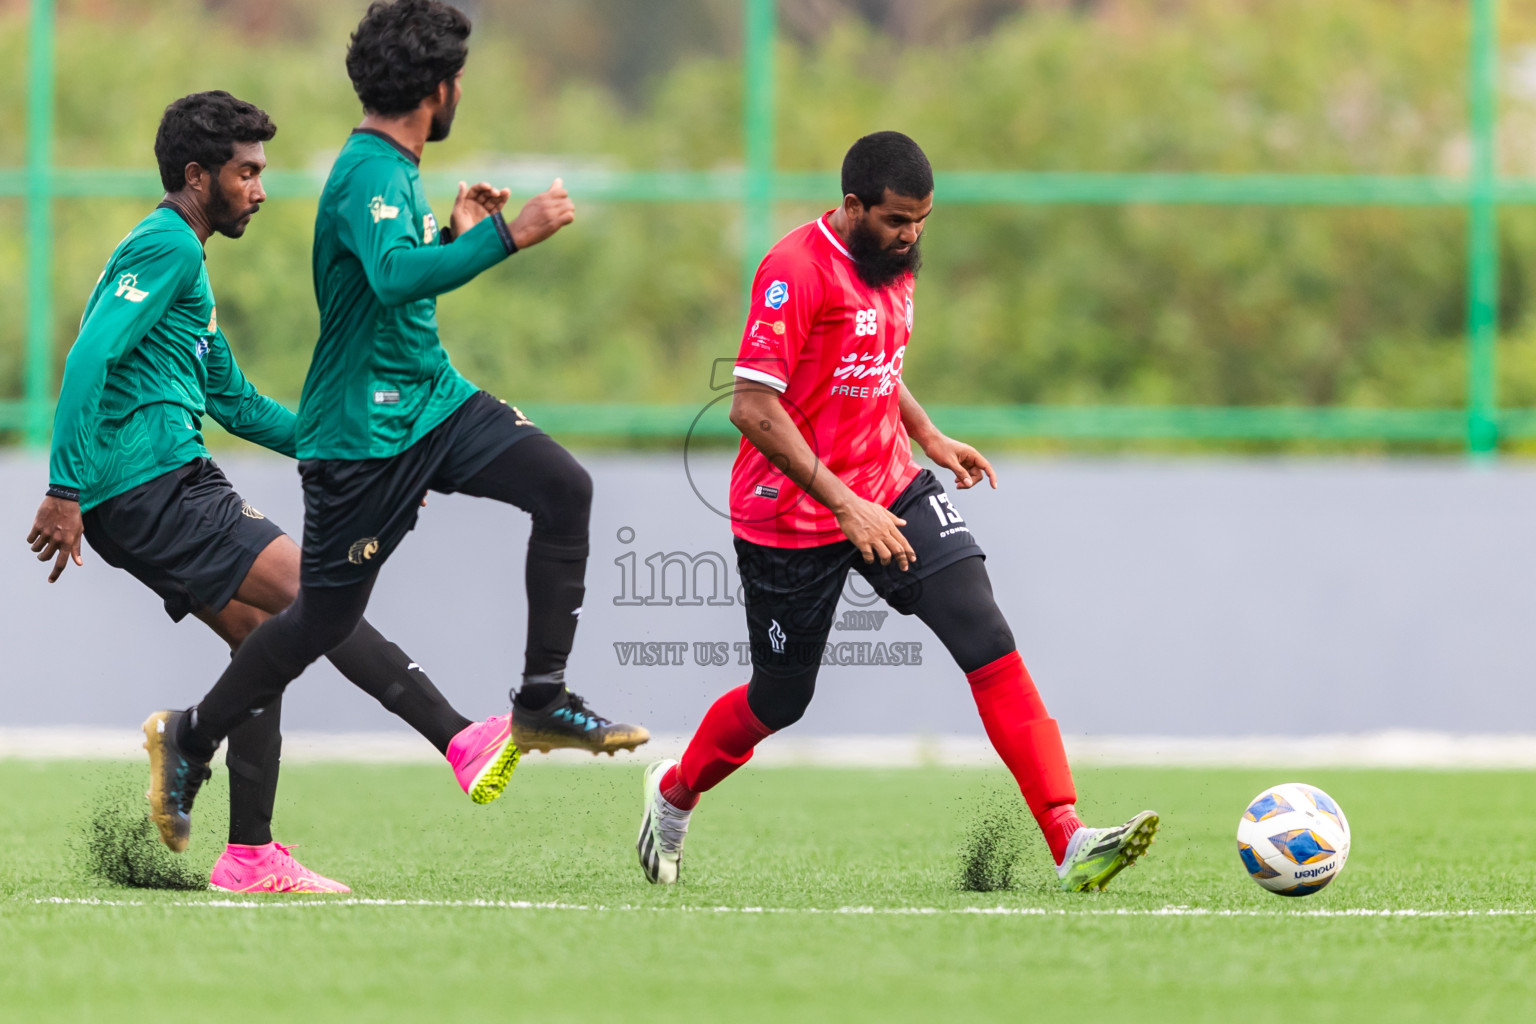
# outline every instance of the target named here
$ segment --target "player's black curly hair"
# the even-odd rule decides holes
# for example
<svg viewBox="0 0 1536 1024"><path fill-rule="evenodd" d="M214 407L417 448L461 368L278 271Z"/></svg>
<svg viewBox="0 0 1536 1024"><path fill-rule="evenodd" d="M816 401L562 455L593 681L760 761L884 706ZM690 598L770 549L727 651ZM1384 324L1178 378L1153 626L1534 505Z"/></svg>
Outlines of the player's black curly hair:
<svg viewBox="0 0 1536 1024"><path fill-rule="evenodd" d="M841 187L844 195L853 194L867 208L881 204L887 187L897 195L917 199L925 198L933 192L933 172L928 159L916 142L906 135L895 131L882 131L867 135L856 141L846 154L841 171Z"/></svg>
<svg viewBox="0 0 1536 1024"><path fill-rule="evenodd" d="M376 0L368 9L351 38L345 67L365 110L388 118L410 113L443 82L451 80L464 67L471 24L466 14L438 0Z"/></svg>
<svg viewBox="0 0 1536 1024"><path fill-rule="evenodd" d="M232 157L235 143L266 142L274 137L277 128L265 111L222 90L215 90L187 95L171 103L165 110L157 131L154 146L162 184L166 192L176 192L185 187L185 167L195 162L214 175Z"/></svg>

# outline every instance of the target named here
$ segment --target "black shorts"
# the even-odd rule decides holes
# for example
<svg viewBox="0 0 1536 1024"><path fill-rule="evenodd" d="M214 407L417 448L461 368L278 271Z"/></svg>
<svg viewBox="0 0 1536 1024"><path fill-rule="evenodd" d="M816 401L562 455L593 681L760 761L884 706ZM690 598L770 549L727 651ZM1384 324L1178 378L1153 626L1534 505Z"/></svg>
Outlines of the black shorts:
<svg viewBox="0 0 1536 1024"><path fill-rule="evenodd" d="M199 458L89 509L83 516L84 533L92 548L110 565L125 569L161 597L168 615L176 622L197 610L221 611L232 599L259 554L284 532L236 493L222 471L209 458Z"/></svg>
<svg viewBox="0 0 1536 1024"><path fill-rule="evenodd" d="M445 420L400 454L386 458L357 460L321 459L302 460L299 465L306 502L301 577L303 586L346 586L372 576L416 523L421 501L429 490L447 494L456 492L505 449L526 437L543 432L515 408L483 391L469 398Z"/></svg>
<svg viewBox="0 0 1536 1024"><path fill-rule="evenodd" d="M911 614L924 579L966 557L986 556L933 473L924 469L888 508L908 523L901 530L918 558L904 573L893 560L889 565L867 564L851 540L805 549L767 547L736 538L735 543L744 596L754 670L778 678L801 674L820 663L850 567L860 573L892 608L902 614Z"/></svg>

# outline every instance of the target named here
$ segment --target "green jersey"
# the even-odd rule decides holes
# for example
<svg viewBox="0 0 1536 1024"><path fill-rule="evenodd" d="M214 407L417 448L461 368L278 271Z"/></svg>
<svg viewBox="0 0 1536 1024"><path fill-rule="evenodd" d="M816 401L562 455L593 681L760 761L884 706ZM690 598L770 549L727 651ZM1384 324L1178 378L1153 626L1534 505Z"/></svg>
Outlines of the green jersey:
<svg viewBox="0 0 1536 1024"><path fill-rule="evenodd" d="M295 414L258 392L243 376L217 323L215 301L206 270L202 243L176 210L164 205L151 212L118 244L88 300L76 340L67 358L54 421L50 466L51 491L77 493L83 511L208 453L201 434L202 417L207 414L232 433L289 456L295 455Z"/></svg>
<svg viewBox="0 0 1536 1024"><path fill-rule="evenodd" d="M454 369L438 337L435 297L463 285L516 250L501 214L490 216L455 240L439 229L422 188L415 155L382 134L360 129L354 132L340 152L320 197L314 234L312 268L320 316L320 332L299 407L298 452L300 458L360 460L398 455L443 421L477 390Z"/></svg>

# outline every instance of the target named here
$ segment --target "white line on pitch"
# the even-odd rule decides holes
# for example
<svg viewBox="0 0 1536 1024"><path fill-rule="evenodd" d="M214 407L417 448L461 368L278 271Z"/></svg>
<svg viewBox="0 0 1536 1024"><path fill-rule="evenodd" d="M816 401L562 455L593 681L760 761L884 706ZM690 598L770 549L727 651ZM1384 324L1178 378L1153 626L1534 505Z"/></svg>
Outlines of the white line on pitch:
<svg viewBox="0 0 1536 1024"><path fill-rule="evenodd" d="M1178 906L1149 909L1108 909L1086 908L1079 910L1032 907L962 907L958 908L846 906L835 908L601 905L499 900L396 900L353 897L337 899L247 900L218 899L160 902L52 897L33 900L34 904L121 907L163 906L247 910L330 907L400 907L662 913L908 916L1000 916L1045 917L1088 916L1125 917L1337 917L1458 918L1536 916L1536 909L1431 910L1366 908L1277 910L1218 909Z"/></svg>

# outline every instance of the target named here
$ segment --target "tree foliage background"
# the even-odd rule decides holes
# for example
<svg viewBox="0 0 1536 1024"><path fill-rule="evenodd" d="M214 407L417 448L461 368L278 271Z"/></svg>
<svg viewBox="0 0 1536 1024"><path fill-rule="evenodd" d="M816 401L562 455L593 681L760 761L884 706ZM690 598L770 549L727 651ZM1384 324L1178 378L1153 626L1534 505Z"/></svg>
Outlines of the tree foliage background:
<svg viewBox="0 0 1536 1024"><path fill-rule="evenodd" d="M1453 0L928 0L781 0L777 134L781 169L833 171L853 138L872 129L898 128L920 140L938 169L1464 174L1467 164L1467 4ZM975 403L1058 402L1456 406L1464 397L1465 240L1462 211L1430 208L946 205L941 190L928 231L907 380L924 400ZM733 354L739 332L742 223L733 205L583 203L576 226L439 301L444 338L460 369L481 384L517 402L689 400L703 391L712 358ZM451 140L428 149L427 167L493 177L497 168L708 169L742 165L740 10L735 0L478 0L464 98ZM59 14L57 163L67 166L150 168L158 113L175 96L220 87L267 108L280 127L267 152L272 168L325 168L360 113L341 64L348 33L364 4L203 0L63 0ZM222 321L248 374L274 396L297 398L317 328L308 263L313 201L272 199L240 243L215 238L207 252ZM152 203L73 199L56 204L57 355L62 362L82 303L111 248ZM1502 213L1501 401L1536 403L1536 344L1527 279L1536 245L1536 214L1519 208ZM1501 170L1527 174L1536 162L1536 0L1505 0L1501 23ZM0 395L21 393L26 236L21 201L0 202ZM25 3L0 7L0 167L25 161ZM832 193L821 203L778 206L775 227L786 230L838 202Z"/></svg>

